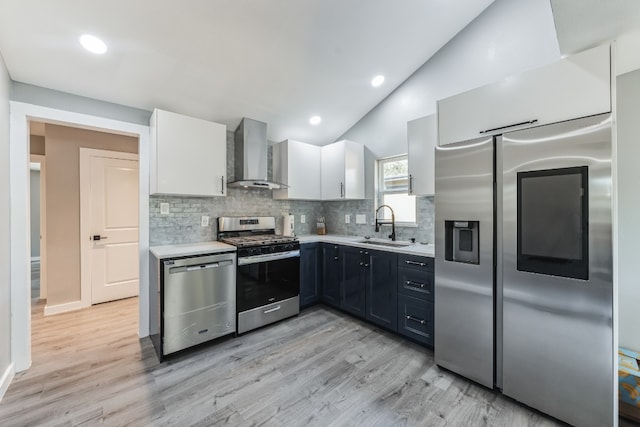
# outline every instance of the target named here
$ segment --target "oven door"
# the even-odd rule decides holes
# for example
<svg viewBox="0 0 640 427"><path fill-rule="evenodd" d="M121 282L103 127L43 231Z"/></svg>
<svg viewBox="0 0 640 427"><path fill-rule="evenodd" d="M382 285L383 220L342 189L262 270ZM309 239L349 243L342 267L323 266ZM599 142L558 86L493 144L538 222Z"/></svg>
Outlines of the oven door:
<svg viewBox="0 0 640 427"><path fill-rule="evenodd" d="M236 279L237 309L239 313L280 301L288 299L299 295L300 259L299 250L273 254L242 257L238 257L238 266Z"/></svg>

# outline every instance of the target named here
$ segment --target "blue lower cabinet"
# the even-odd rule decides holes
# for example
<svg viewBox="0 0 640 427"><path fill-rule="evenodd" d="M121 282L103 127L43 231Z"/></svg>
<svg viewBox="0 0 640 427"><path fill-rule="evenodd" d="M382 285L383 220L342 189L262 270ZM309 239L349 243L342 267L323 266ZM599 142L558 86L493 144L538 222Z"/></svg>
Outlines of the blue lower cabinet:
<svg viewBox="0 0 640 427"><path fill-rule="evenodd" d="M434 317L433 296L434 281L433 268L433 258L403 254L357 247L324 243L301 244L300 255L300 307L304 308L321 302L429 346L433 346Z"/></svg>
<svg viewBox="0 0 640 427"><path fill-rule="evenodd" d="M397 299L398 295L397 288L397 278L398 270L397 255L389 252L373 251L368 251L368 257L366 261L366 319L371 322L379 325L393 331L397 331Z"/></svg>
<svg viewBox="0 0 640 427"><path fill-rule="evenodd" d="M401 294L398 294L398 332L417 341L428 345L433 346L434 317L433 302Z"/></svg>
<svg viewBox="0 0 640 427"><path fill-rule="evenodd" d="M322 272L321 263L321 247L319 243L308 243L300 245L300 309L316 304L320 301L321 293L321 270Z"/></svg>
<svg viewBox="0 0 640 427"><path fill-rule="evenodd" d="M340 254L342 270L342 281L340 307L341 309L361 318L366 318L366 301L365 296L366 288L365 279L366 281L365 258L369 256L366 250L355 247L343 246L340 249Z"/></svg>
<svg viewBox="0 0 640 427"><path fill-rule="evenodd" d="M340 307L341 291L341 283L342 279L341 270L340 254L339 245L324 243L321 246L321 284L321 301L326 304L338 308Z"/></svg>

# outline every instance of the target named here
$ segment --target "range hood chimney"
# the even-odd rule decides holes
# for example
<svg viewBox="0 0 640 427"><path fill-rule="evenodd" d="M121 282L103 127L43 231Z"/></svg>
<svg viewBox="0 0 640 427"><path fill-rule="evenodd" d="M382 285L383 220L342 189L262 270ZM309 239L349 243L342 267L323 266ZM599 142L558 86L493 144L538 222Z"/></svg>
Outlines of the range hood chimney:
<svg viewBox="0 0 640 427"><path fill-rule="evenodd" d="M274 182L268 180L268 171L267 167L268 159L267 123L247 118L243 118L235 131L234 137L235 147L235 181L228 184L229 187L242 188L252 188L275 189L286 188L286 185Z"/></svg>

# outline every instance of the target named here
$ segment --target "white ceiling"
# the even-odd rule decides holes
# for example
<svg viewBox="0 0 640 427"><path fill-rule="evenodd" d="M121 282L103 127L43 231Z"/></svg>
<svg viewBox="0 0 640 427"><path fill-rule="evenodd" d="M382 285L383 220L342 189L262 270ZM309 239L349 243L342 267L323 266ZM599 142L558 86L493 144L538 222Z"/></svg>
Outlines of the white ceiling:
<svg viewBox="0 0 640 427"><path fill-rule="evenodd" d="M566 55L575 53L623 37L628 34L635 34L640 28L640 0L551 0L551 4L555 22L559 46L562 53Z"/></svg>
<svg viewBox="0 0 640 427"><path fill-rule="evenodd" d="M55 0L3 0L0 16L0 50L13 80L79 95L148 110L156 107L224 123L233 130L244 116L268 122L269 139L276 141L291 138L321 145L334 141L407 78L449 40L485 9L494 0L192 0L185 2L170 0ZM77 40L82 33L91 33L104 39L110 48L104 56L98 56L84 52ZM384 74L387 80L380 88L373 88L369 81L377 74ZM316 128L308 123L309 116L321 115L324 121Z"/></svg>

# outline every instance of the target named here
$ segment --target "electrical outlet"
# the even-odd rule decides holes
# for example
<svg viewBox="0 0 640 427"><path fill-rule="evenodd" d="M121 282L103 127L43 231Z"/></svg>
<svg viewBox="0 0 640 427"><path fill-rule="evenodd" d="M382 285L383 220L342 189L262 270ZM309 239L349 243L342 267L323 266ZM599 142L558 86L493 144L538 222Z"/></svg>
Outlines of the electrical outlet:
<svg viewBox="0 0 640 427"><path fill-rule="evenodd" d="M160 206L160 214L163 215L169 215L170 211L170 204L168 203L161 203Z"/></svg>
<svg viewBox="0 0 640 427"><path fill-rule="evenodd" d="M366 215L364 214L357 214L356 217L356 224L366 224Z"/></svg>
<svg viewBox="0 0 640 427"><path fill-rule="evenodd" d="M300 216L300 221L302 224L306 223L306 215L302 214Z"/></svg>
<svg viewBox="0 0 640 427"><path fill-rule="evenodd" d="M207 215L203 215L201 218L201 226L203 227L207 227L209 224L209 216Z"/></svg>
<svg viewBox="0 0 640 427"><path fill-rule="evenodd" d="M345 214L345 223L348 223L346 224L350 223L350 214Z"/></svg>

